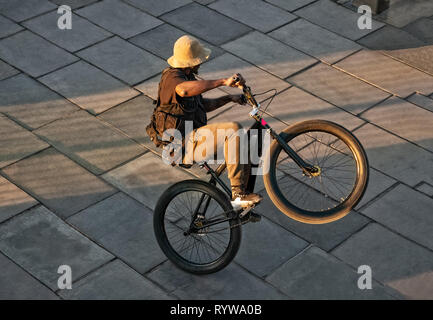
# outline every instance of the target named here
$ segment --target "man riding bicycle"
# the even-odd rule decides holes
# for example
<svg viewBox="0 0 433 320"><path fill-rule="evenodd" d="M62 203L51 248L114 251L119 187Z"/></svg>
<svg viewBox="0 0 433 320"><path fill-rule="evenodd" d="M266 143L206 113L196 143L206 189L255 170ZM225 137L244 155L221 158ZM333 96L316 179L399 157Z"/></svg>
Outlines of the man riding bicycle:
<svg viewBox="0 0 433 320"><path fill-rule="evenodd" d="M214 99L206 99L202 97L203 93L221 86L238 87L245 85L245 81L239 73L226 79L210 80L199 80L195 78L201 64L208 60L211 50L202 46L198 40L193 37L185 35L179 38L174 44L173 55L167 61L170 67L164 70L159 84L158 99L151 123L147 128L148 133L157 146L165 145L167 141L162 141L163 131L169 129L177 129L182 133L184 152L182 164L207 161L216 158L219 149L224 149L224 156L231 185L232 193L232 200L244 207L259 203L263 199L259 194L251 193L246 190L250 169L249 164L242 164L240 160L240 142L234 133L238 132L243 127L237 122L230 122L207 124L207 113L215 110L230 102L245 104L242 95L227 95ZM214 139L201 140L197 138L203 130L211 132ZM219 128L233 133L227 135L223 141L217 138ZM193 125L192 131L185 133L185 121L191 121ZM234 147L235 161L229 161L229 146ZM196 152L202 142L206 144L205 152ZM258 215L251 213L259 219Z"/></svg>

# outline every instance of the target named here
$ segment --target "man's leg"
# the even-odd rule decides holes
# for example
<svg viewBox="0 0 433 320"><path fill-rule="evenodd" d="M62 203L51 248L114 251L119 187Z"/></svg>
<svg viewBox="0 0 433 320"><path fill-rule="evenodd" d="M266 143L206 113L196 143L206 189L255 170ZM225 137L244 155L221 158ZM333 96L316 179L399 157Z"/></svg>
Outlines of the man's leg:
<svg viewBox="0 0 433 320"><path fill-rule="evenodd" d="M233 200L237 200L242 206L259 202L263 198L253 193L247 193L245 189L248 178L249 171L248 146L248 139L240 124L236 122L225 122L206 125L196 130L187 137L185 142L186 150L184 159L184 163L189 163L213 160L220 160L222 154L224 154L224 159L227 165L228 177L231 183Z"/></svg>

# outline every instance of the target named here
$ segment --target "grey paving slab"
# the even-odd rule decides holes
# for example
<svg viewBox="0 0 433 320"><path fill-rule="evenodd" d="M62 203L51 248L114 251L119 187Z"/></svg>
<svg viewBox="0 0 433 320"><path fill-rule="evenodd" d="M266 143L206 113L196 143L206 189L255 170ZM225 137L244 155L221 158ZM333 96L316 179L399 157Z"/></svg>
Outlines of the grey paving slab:
<svg viewBox="0 0 433 320"><path fill-rule="evenodd" d="M433 13L433 3L428 0L413 0L411 1L394 1L389 9L380 14L377 18L382 20L389 24L393 25L400 28L418 19L418 18L431 16Z"/></svg>
<svg viewBox="0 0 433 320"><path fill-rule="evenodd" d="M392 97L363 113L362 117L379 126L421 146L433 152L433 132L431 129L433 126L433 114L429 111L419 107L411 103L397 97Z"/></svg>
<svg viewBox="0 0 433 320"><path fill-rule="evenodd" d="M158 73L167 66L166 62L152 54L145 51L133 45L128 42L117 37L113 37L77 53L82 58L97 66L116 77L132 85L142 81Z"/></svg>
<svg viewBox="0 0 433 320"><path fill-rule="evenodd" d="M134 87L136 89L143 93L154 100L157 100L158 96L158 88L159 82L161 78L161 74L159 74L155 76L147 80L146 80L139 84Z"/></svg>
<svg viewBox="0 0 433 320"><path fill-rule="evenodd" d="M20 123L23 126L29 129L34 129L54 120L81 109L70 102L36 81L22 74L10 78L0 82L0 111L6 114L15 121Z"/></svg>
<svg viewBox="0 0 433 320"><path fill-rule="evenodd" d="M433 197L433 186L430 185L426 183L422 183L421 185L416 188L416 190L420 191L430 196L431 197Z"/></svg>
<svg viewBox="0 0 433 320"><path fill-rule="evenodd" d="M394 233L375 223L369 225L333 251L334 255L356 268L362 265L367 265L371 267L373 277L382 283L394 289L406 298L415 299L432 299L433 295L433 276L431 272L433 265L433 253L430 251Z"/></svg>
<svg viewBox="0 0 433 320"><path fill-rule="evenodd" d="M396 136L389 133L384 130L370 124L366 125L354 131L355 135L360 141L367 153L370 166L378 169L388 175L411 186L415 185L422 181L433 183L433 169L432 154Z"/></svg>
<svg viewBox="0 0 433 320"><path fill-rule="evenodd" d="M207 5L217 0L194 0L194 1L203 5Z"/></svg>
<svg viewBox="0 0 433 320"><path fill-rule="evenodd" d="M147 151L127 137L105 125L100 121L83 110L62 119L58 120L39 129L33 132L38 136L49 143L63 153L95 174L100 174L109 170Z"/></svg>
<svg viewBox="0 0 433 320"><path fill-rule="evenodd" d="M146 13L122 2L118 0L105 0L83 8L76 11L77 14L87 18L94 23L104 28L109 31L118 35L123 38L128 38L155 27L162 23L161 21Z"/></svg>
<svg viewBox="0 0 433 320"><path fill-rule="evenodd" d="M20 1L0 0L0 13L8 17L9 18L19 22L32 17L56 8L54 4L46 0L24 0Z"/></svg>
<svg viewBox="0 0 433 320"><path fill-rule="evenodd" d="M433 55L433 46L429 45L428 46L424 46L413 48L402 49L389 51L384 51L385 54L403 62L404 63L410 66L421 70L433 76L433 61L431 58Z"/></svg>
<svg viewBox="0 0 433 320"><path fill-rule="evenodd" d="M115 190L104 182L86 170L52 148L50 148L7 167L3 171L7 178L45 205L61 217L65 218L115 193Z"/></svg>
<svg viewBox="0 0 433 320"><path fill-rule="evenodd" d="M5 117L0 117L0 169L19 160L50 146L43 141L39 139L32 133L23 128L11 120Z"/></svg>
<svg viewBox="0 0 433 320"><path fill-rule="evenodd" d="M260 277L264 277L272 272L283 263L297 254L303 249L308 246L308 242L301 239L266 218L262 218L260 223L245 225L242 229L242 245L235 259L240 264L244 267Z"/></svg>
<svg viewBox="0 0 433 320"><path fill-rule="evenodd" d="M228 53L226 53L210 61L203 64L199 71L199 77L206 79L214 79L227 78L236 73L241 73L247 82L248 86L252 88L253 92L259 93L271 89L275 88L278 92L291 86L286 82L264 71L259 68L244 61ZM242 92L237 88L220 87L221 90L231 94L239 94Z"/></svg>
<svg viewBox="0 0 433 320"><path fill-rule="evenodd" d="M360 275L354 270L331 255L314 246L310 248L287 262L275 272L266 279L268 281L278 287L285 293L298 299L325 299L333 300L337 299L372 300L388 300L395 298L388 294L387 290L376 282L372 282L372 290L360 290L357 285L358 280Z"/></svg>
<svg viewBox="0 0 433 320"><path fill-rule="evenodd" d="M322 0L315 2L297 11L295 14L309 21L322 27L352 40L356 40L383 26L384 24L375 20L372 21L372 29L359 29L357 22L360 15L352 11L329 0Z"/></svg>
<svg viewBox="0 0 433 320"><path fill-rule="evenodd" d="M288 79L289 82L310 92L317 96L330 102L354 114L359 113L390 96L391 95L349 75L325 64L321 63L297 75Z"/></svg>
<svg viewBox="0 0 433 320"><path fill-rule="evenodd" d="M80 61L69 66L52 73L39 79L43 83L49 87L67 98L82 108L94 114L100 113L139 94L139 93L126 85L100 70L82 61Z"/></svg>
<svg viewBox="0 0 433 320"><path fill-rule="evenodd" d="M117 193L109 198L98 203L84 210L68 219L68 222L75 226L81 232L104 247L131 266L140 273L145 273L162 262L167 259L160 249L156 241L153 230L153 212L151 211L135 200L122 193Z"/></svg>
<svg viewBox="0 0 433 320"><path fill-rule="evenodd" d="M31 276L4 255L0 253L0 267L2 271L0 275L0 300L55 300L59 299L54 293Z"/></svg>
<svg viewBox="0 0 433 320"><path fill-rule="evenodd" d="M229 41L242 35L251 30L251 29L244 25L208 8L196 3L192 3L160 16L161 19L181 29L215 45L219 45Z"/></svg>
<svg viewBox="0 0 433 320"><path fill-rule="evenodd" d="M168 261L147 274L148 277L159 284L171 293L182 299L198 299L203 300L226 299L241 299L254 300L258 299L275 300L287 299L289 298L267 283L241 268L233 262L220 272L204 276L199 276L187 273L175 267L172 263Z"/></svg>
<svg viewBox="0 0 433 320"><path fill-rule="evenodd" d="M431 19L426 18L422 18L413 22L405 27L404 30L410 33L414 36L420 39L426 43L429 44L433 44L433 36L431 30L433 30L433 20Z"/></svg>
<svg viewBox="0 0 433 320"><path fill-rule="evenodd" d="M0 38L6 37L23 29L21 26L6 18L2 16L0 16Z"/></svg>
<svg viewBox="0 0 433 320"><path fill-rule="evenodd" d="M44 39L26 30L4 39L0 41L0 58L34 77L40 76L54 70L78 60L78 58L63 50L53 45Z"/></svg>
<svg viewBox="0 0 433 320"><path fill-rule="evenodd" d="M162 300L173 299L161 289L119 260L115 260L93 272L77 282L74 283L71 290L63 290L58 293L65 299L76 300Z"/></svg>
<svg viewBox="0 0 433 320"><path fill-rule="evenodd" d="M321 0L308 6L296 11L296 15L300 16L309 21L322 27L352 40L356 40L366 35L383 26L384 24L375 20L372 20L372 29L359 29L357 23L360 14L354 12L329 0Z"/></svg>
<svg viewBox="0 0 433 320"><path fill-rule="evenodd" d="M311 23L304 19L299 19L273 31L269 35L289 45L318 59L331 64L362 48L357 43L336 34Z"/></svg>
<svg viewBox="0 0 433 320"><path fill-rule="evenodd" d="M101 176L107 181L114 185L121 190L152 209L153 209L160 195L170 186L176 182L192 178L193 177L177 167L173 167L164 163L161 158L150 152L128 163Z"/></svg>
<svg viewBox="0 0 433 320"><path fill-rule="evenodd" d="M375 85L385 89L401 97L405 98L414 92L418 92L423 94L430 95L433 91L433 77L378 52L366 50L362 50L336 64L340 68L365 80Z"/></svg>
<svg viewBox="0 0 433 320"><path fill-rule="evenodd" d="M414 241L423 245L431 249L433 248L433 240L432 236L433 230L433 215L430 213L433 206L433 199L404 185L399 185L375 201L365 209L361 211L371 218Z"/></svg>
<svg viewBox="0 0 433 320"><path fill-rule="evenodd" d="M0 251L9 257L15 262L50 288L54 290L58 289L57 282L59 275L57 272L59 265L69 265L72 270L72 280L76 279L107 262L113 258L113 256L83 236L43 206L39 206L5 223L0 226L1 233L0 240Z"/></svg>
<svg viewBox="0 0 433 320"><path fill-rule="evenodd" d="M362 199L354 209L359 209L377 196L396 183L396 180L386 175L375 169L370 166L369 171L369 181L364 195Z"/></svg>
<svg viewBox="0 0 433 320"><path fill-rule="evenodd" d="M279 119L285 122L285 125L277 123L276 128L284 129L288 125L301 121L316 119L328 120L339 124L350 130L352 130L365 122L341 109L334 106L329 103L310 94L296 87L292 87L276 96L268 108L267 111Z"/></svg>
<svg viewBox="0 0 433 320"><path fill-rule="evenodd" d="M150 146L152 143L145 130L145 126L150 122L150 118L155 107L151 99L143 95L141 95L105 112L98 117L102 120L112 125L121 130L132 139L143 145Z"/></svg>
<svg viewBox="0 0 433 320"><path fill-rule="evenodd" d="M285 45L278 41L273 39L268 36L256 31L254 31L240 38L225 44L222 47L228 51L277 76L284 78L296 73L317 62L317 60L297 50Z"/></svg>
<svg viewBox="0 0 433 320"><path fill-rule="evenodd" d="M433 99L430 98L420 94L416 93L417 94L412 95L406 99L410 102L421 107L431 111L432 113L433 111Z"/></svg>
<svg viewBox="0 0 433 320"><path fill-rule="evenodd" d="M0 223L25 210L37 204L37 201L30 196L5 178L0 175Z"/></svg>
<svg viewBox="0 0 433 320"><path fill-rule="evenodd" d="M419 47L426 44L418 38L411 34L401 29L390 26L388 25L364 37L357 42L362 45L373 50L392 50L408 48Z"/></svg>
<svg viewBox="0 0 433 320"><path fill-rule="evenodd" d="M282 8L289 11L294 11L315 1L317 0L293 0L289 1L285 0L266 0L266 2L268 2L274 5Z"/></svg>
<svg viewBox="0 0 433 320"><path fill-rule="evenodd" d="M291 21L297 18L293 14L260 0L219 0L209 5L209 7L222 13L253 28L263 32L267 32Z"/></svg>
<svg viewBox="0 0 433 320"><path fill-rule="evenodd" d="M158 16L182 6L183 6L191 2L191 0L150 0L145 1L137 0L126 0L126 2L151 14L155 16Z"/></svg>
<svg viewBox="0 0 433 320"><path fill-rule="evenodd" d="M75 14L72 14L72 28L65 30L59 29L57 26L57 19L61 16L55 11L54 11L32 19L23 23L24 26L46 39L67 50L73 52L84 48L94 43L102 40L112 35L112 34L100 28L88 21Z"/></svg>
<svg viewBox="0 0 433 320"><path fill-rule="evenodd" d="M99 0L50 0L51 2L60 6L61 5L67 5L74 9L84 6L88 5L97 1Z"/></svg>
<svg viewBox="0 0 433 320"><path fill-rule="evenodd" d="M138 35L128 40L141 48L142 48L166 60L173 55L173 46L176 40L185 34L185 32L179 29L168 24L165 23L153 29ZM211 50L211 54L209 59L216 57L224 53L224 50L216 46L210 44L204 41L199 40L203 45Z"/></svg>
<svg viewBox="0 0 433 320"><path fill-rule="evenodd" d="M369 219L355 212L349 213L346 217L331 223L319 225L315 225L298 222L288 217L277 208L272 202L264 190L259 193L265 197L256 211L293 233L305 240L327 251L333 248L349 237L355 232L360 229L369 222Z"/></svg>
<svg viewBox="0 0 433 320"><path fill-rule="evenodd" d="M211 3L217 1L215 0L195 0L193 1L199 3L203 5L207 5Z"/></svg>
<svg viewBox="0 0 433 320"><path fill-rule="evenodd" d="M17 74L20 72L1 60L0 61L0 80L2 80Z"/></svg>

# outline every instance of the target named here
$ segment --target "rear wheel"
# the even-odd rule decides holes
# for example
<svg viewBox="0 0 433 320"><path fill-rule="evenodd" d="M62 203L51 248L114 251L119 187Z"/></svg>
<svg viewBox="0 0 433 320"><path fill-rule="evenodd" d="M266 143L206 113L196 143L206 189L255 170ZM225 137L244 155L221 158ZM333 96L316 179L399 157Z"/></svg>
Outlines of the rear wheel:
<svg viewBox="0 0 433 320"><path fill-rule="evenodd" d="M361 199L367 186L369 173L367 156L362 146L354 135L338 124L322 120L312 120L299 123L285 129L281 135L287 144L294 150L308 163L316 167L318 172L312 173L304 172L286 153L279 143L275 140L271 145L265 165L269 170L264 179L266 189L273 203L286 215L298 221L311 224L320 224L335 221L347 215L350 211Z"/></svg>
<svg viewBox="0 0 433 320"><path fill-rule="evenodd" d="M157 202L154 213L154 232L159 245L164 253L176 266L190 273L201 274L213 273L220 270L230 263L235 256L240 246L241 234L240 222L238 218L228 219L235 215L228 197L213 185L200 180L186 180L175 184L166 190ZM204 228L209 222L224 221Z"/></svg>

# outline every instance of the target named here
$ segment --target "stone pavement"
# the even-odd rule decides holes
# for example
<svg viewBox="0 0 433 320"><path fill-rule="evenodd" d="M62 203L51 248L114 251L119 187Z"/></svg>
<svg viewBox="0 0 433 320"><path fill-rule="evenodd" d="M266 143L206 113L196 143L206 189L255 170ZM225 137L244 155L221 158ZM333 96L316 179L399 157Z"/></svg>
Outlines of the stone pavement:
<svg viewBox="0 0 433 320"><path fill-rule="evenodd" d="M349 0L41 0L0 0L0 299L427 299L433 298L433 0L395 0L387 11L375 17L371 30L359 30L356 22L359 16ZM164 165L144 129L152 110L161 70L165 67L174 41L185 33L194 35L213 50L211 60L202 66L200 76L204 78L228 77L234 72L241 72L256 93L274 88L279 92L268 111L281 121L271 119L277 130L300 120L319 118L332 120L353 131L366 149L371 167L369 187L361 203L345 218L327 225L308 225L293 221L278 211L267 196L259 208L264 215L261 223L244 225L243 242L236 258L226 269L208 276L192 276L174 267L160 251L153 234L152 211L159 196L169 185L181 180L203 176L198 169L185 170ZM232 104L208 115L212 122L236 120L246 125L252 122L246 113ZM73 8L71 31L57 29L57 7L63 3ZM59 265L72 266L73 290L59 290L57 284ZM373 277L373 290L360 290L357 286L359 265L370 265ZM210 97L216 97L235 90L223 88L206 93ZM260 179L256 189L266 194Z"/></svg>

